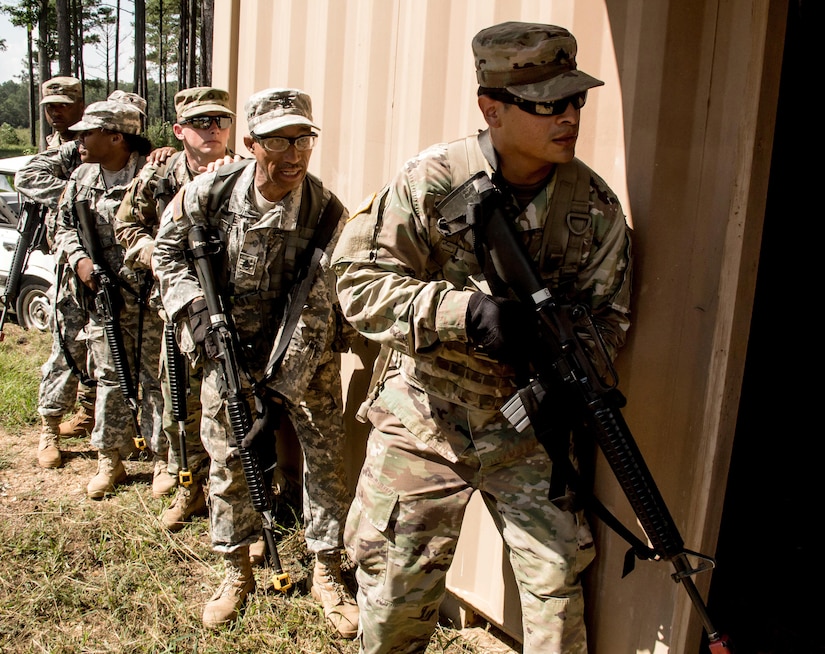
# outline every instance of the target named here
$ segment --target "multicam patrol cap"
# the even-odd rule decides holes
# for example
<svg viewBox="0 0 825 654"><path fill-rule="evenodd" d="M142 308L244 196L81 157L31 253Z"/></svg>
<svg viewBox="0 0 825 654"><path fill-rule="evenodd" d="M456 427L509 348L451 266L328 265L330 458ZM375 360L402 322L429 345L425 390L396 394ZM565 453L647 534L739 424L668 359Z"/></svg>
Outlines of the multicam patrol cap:
<svg viewBox="0 0 825 654"><path fill-rule="evenodd" d="M177 120L185 119L206 114L214 114L230 116L236 116L230 107L230 96L227 91L212 87L192 87L178 92L174 98Z"/></svg>
<svg viewBox="0 0 825 654"><path fill-rule="evenodd" d="M39 104L72 104L78 101L82 101L82 90L81 81L74 77L61 76L49 79L42 84L41 93L42 98Z"/></svg>
<svg viewBox="0 0 825 654"><path fill-rule="evenodd" d="M510 21L481 30L473 39L472 44L479 86L491 88L503 88L513 95L534 102L552 102L604 84L605 83L577 69L576 59L577 45L575 38L568 30L558 26Z"/></svg>
<svg viewBox="0 0 825 654"><path fill-rule="evenodd" d="M130 104L136 107L141 114L145 116L146 114L147 102L144 98L137 94L117 89L110 94L107 99L109 101Z"/></svg>
<svg viewBox="0 0 825 654"><path fill-rule="evenodd" d="M82 131L102 128L126 134L140 135L141 129L141 115L137 107L132 103L107 100L93 103L87 106L80 121L70 127L70 131Z"/></svg>
<svg viewBox="0 0 825 654"><path fill-rule="evenodd" d="M313 122L310 96L298 89L280 88L271 88L253 94L247 101L245 105L249 132L257 136L265 136L285 127L293 125L307 125L317 130L321 129Z"/></svg>

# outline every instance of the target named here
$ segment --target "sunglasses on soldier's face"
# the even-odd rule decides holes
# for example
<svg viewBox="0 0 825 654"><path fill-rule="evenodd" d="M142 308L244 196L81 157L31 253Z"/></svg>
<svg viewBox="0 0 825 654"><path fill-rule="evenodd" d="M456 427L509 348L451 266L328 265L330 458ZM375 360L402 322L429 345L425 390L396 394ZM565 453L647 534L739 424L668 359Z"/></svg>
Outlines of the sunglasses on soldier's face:
<svg viewBox="0 0 825 654"><path fill-rule="evenodd" d="M495 99L506 103L515 105L524 111L534 115L547 116L559 115L563 113L567 110L568 105L572 104L575 109L581 109L585 104L587 97L587 91L585 91L550 102L535 102L524 99L511 94L505 91L496 91L488 94Z"/></svg>
<svg viewBox="0 0 825 654"><path fill-rule="evenodd" d="M199 116L179 121L182 125L186 124L200 130L206 130L210 128L213 122L217 125L219 129L228 129L232 124L232 117L228 116Z"/></svg>

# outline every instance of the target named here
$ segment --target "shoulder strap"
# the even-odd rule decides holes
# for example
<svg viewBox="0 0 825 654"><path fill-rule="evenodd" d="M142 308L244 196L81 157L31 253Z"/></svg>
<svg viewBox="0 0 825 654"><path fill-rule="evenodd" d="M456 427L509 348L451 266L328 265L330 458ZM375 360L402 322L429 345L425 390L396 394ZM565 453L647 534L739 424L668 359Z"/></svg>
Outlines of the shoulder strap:
<svg viewBox="0 0 825 654"><path fill-rule="evenodd" d="M590 215L590 170L581 161L575 159L569 163L557 165L555 187L551 201L545 226L541 251L540 269L558 271L558 286L564 291L575 281L579 269L583 244L586 236L592 228L592 219ZM545 260L549 254L550 260Z"/></svg>
<svg viewBox="0 0 825 654"><path fill-rule="evenodd" d="M299 255L294 291L290 294L284 316L265 370L263 381L273 378L279 367L300 317L301 312L312 285L316 270L324 251L329 243L343 214L344 206L335 195L331 194L330 198L319 218L312 238L306 249ZM323 187L312 178L310 182L310 198L304 197L300 210L301 216L318 207L317 197L316 193L322 193ZM309 205L306 210L304 205Z"/></svg>
<svg viewBox="0 0 825 654"><path fill-rule="evenodd" d="M237 181L243 171L249 165L255 162L255 159L250 158L222 166L218 169L209 192L206 211L208 215L214 215L219 209L225 210L232 192Z"/></svg>

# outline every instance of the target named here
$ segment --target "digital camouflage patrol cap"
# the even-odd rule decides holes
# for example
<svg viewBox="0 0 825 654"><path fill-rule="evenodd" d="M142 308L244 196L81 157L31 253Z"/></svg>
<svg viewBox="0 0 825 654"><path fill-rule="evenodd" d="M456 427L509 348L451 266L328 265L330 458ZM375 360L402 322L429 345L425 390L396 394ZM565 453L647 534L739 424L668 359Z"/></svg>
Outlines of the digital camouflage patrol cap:
<svg viewBox="0 0 825 654"><path fill-rule="evenodd" d="M112 92L107 99L108 101L124 103L130 104L136 107L141 114L146 115L147 102L144 98L137 94L118 89Z"/></svg>
<svg viewBox="0 0 825 654"><path fill-rule="evenodd" d="M107 100L93 103L86 107L81 120L70 127L70 131L82 131L102 128L126 134L140 135L141 129L141 114L136 106L132 103Z"/></svg>
<svg viewBox="0 0 825 654"><path fill-rule="evenodd" d="M74 77L61 76L52 78L46 81L42 84L41 93L42 98L39 104L52 104L56 103L67 104L72 104L78 101L82 101L82 90L81 81Z"/></svg>
<svg viewBox="0 0 825 654"><path fill-rule="evenodd" d="M511 21L503 23L481 30L472 41L478 84L483 87L505 89L513 95L534 102L552 102L605 84L577 69L576 59L577 45L575 38L568 30L558 26Z"/></svg>
<svg viewBox="0 0 825 654"><path fill-rule="evenodd" d="M174 100L177 118L179 120L207 114L231 116L236 116L230 107L230 95L226 90L210 87L193 87L179 91L175 96Z"/></svg>
<svg viewBox="0 0 825 654"><path fill-rule="evenodd" d="M249 132L257 136L265 136L290 125L306 125L317 130L321 129L313 122L310 96L298 89L280 88L271 88L253 94L247 101L245 105Z"/></svg>

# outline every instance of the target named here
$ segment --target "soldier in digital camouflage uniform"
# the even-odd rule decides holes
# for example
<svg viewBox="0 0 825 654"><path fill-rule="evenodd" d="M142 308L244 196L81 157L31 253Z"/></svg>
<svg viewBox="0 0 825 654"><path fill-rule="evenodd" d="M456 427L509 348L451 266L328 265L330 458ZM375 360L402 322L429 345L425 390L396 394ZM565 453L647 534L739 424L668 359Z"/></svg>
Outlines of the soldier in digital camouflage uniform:
<svg viewBox="0 0 825 654"><path fill-rule="evenodd" d="M630 233L617 197L595 173L573 161L582 105L588 89L603 83L576 69L576 43L569 31L556 26L509 22L481 30L471 42L480 86L478 103L489 129L456 142L469 170L460 175L461 158L450 159L454 144L434 145L408 161L391 183L380 225L374 206L356 212L345 228L332 258L340 301L346 317L361 334L393 349L395 359L368 414L373 426L345 533L346 548L357 567L362 654L424 653L435 627L464 512L473 491L479 491L507 546L521 599L525 654L587 653L580 572L594 559L593 541L583 515L558 508L549 498L552 463L530 426L519 434L499 410L517 390L514 364L526 361L535 349L535 314L516 300L486 295L470 279L481 273L469 229L450 238L439 233L437 203L474 173L484 169L515 209L516 225L547 283L556 288L560 280L557 260L542 243L559 174L571 165L581 166L589 227L582 235L580 253L572 274L572 296L589 304L612 356L624 341L629 322ZM559 216L563 225L570 206Z"/></svg>
<svg viewBox="0 0 825 654"><path fill-rule="evenodd" d="M74 77L61 76L52 78L44 82L41 87L41 98L40 105L44 106L47 121L54 131L46 138L47 149L54 149L63 143L75 140L69 128L81 118L85 105L83 99L82 85L80 80Z"/></svg>
<svg viewBox="0 0 825 654"><path fill-rule="evenodd" d="M77 338L88 319L85 307L78 306L70 293L61 298L55 298L51 320L53 337L52 351L41 369L41 380L38 399L38 410L42 417L43 425L38 448L38 464L50 468L63 465L58 443L61 437L81 436L92 431L94 424L95 387L85 371L86 356L76 349L77 358L67 359L63 343L71 343L82 349L85 342ZM57 263L55 291L60 287L65 270L65 262L59 258L54 250L54 240L58 202L73 171L82 163L75 137L77 133L66 128L61 142L57 142L48 150L33 157L15 176L15 187L27 198L46 207L46 237ZM54 101L58 107L81 95L80 81L73 78L55 78L44 83L44 101ZM124 101L135 105L143 115L146 105L145 100L136 94L115 90L108 99L114 101ZM161 161L170 154L169 148L159 148L150 154L149 160ZM80 407L72 418L61 423L62 417L74 409L76 401ZM82 101L80 112L68 125L76 123L83 114Z"/></svg>
<svg viewBox="0 0 825 654"><path fill-rule="evenodd" d="M76 361L85 355L88 373L97 383L96 418L90 442L98 451L98 470L87 486L87 496L99 500L128 478L122 459L132 453L135 433L132 414L122 392L115 365L115 361L104 331L103 317L94 308L94 295L98 286L89 252L81 237L75 207L77 200L88 200L106 262L107 272L117 281L120 298L119 328L124 344L124 363L140 392L140 432L152 450L164 436L161 427L162 398L157 372L162 324L157 314L157 303L152 309L148 294L152 281L144 272L134 271L124 265L124 250L114 238L114 215L124 196L129 184L145 162L152 145L141 134L141 112L130 102L103 101L89 105L84 112L83 119L70 128L78 133L78 149L83 163L72 173L59 205L56 236L56 251L69 267L57 296L71 295L77 304L87 310L88 320L77 340L86 343L85 352L74 343L65 343Z"/></svg>
<svg viewBox="0 0 825 654"><path fill-rule="evenodd" d="M212 460L208 479L212 548L224 556L227 576L203 610L203 624L214 628L236 619L248 593L256 586L247 551L261 532L261 516L254 512L223 396L222 367L210 349L215 347L208 332L209 316L198 279L185 256L188 234L193 224L203 225L221 238L223 263L214 271L218 290L234 325L246 371L257 380L262 379L280 322L285 296L290 292L299 255L307 248L320 215L330 203L341 204L307 169L319 127L313 122L310 97L297 89L268 89L255 94L244 104L250 133L243 142L256 159L237 174L226 208L207 211L209 193L216 175L207 171L185 186L162 216L152 261L161 287L163 304L170 317L179 323L181 349L195 358L206 355L203 361L201 438ZM331 349L337 326L334 290L325 253L278 373L266 386L280 397L298 436L304 455L304 527L308 550L316 555L311 594L322 602L327 620L343 637L352 638L357 631L358 609L341 576L342 530L350 499L343 459L345 443L339 361ZM339 205L340 223L326 251L330 252L347 212ZM249 395L248 379L242 374L244 388Z"/></svg>
<svg viewBox="0 0 825 654"><path fill-rule="evenodd" d="M225 90L209 87L195 87L178 92L175 96L176 122L173 126L174 134L182 143L184 149L161 164L146 164L133 181L116 215L115 234L125 249L125 263L134 270L151 270L151 258L160 215L175 193L185 184L207 169L208 164L232 155L227 146L234 112L230 109L230 96ZM191 475L191 485L180 485L172 503L163 513L161 521L170 531L178 531L192 515L206 513L204 490L209 461L200 439L200 384L202 365L188 372L185 432L187 466ZM164 495L175 486L181 463L181 453L177 423L172 411L172 395L166 371L166 347L162 341L160 380L164 397L163 427L168 443L156 451L157 463L165 474L155 474L152 493L156 496Z"/></svg>

